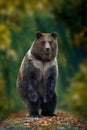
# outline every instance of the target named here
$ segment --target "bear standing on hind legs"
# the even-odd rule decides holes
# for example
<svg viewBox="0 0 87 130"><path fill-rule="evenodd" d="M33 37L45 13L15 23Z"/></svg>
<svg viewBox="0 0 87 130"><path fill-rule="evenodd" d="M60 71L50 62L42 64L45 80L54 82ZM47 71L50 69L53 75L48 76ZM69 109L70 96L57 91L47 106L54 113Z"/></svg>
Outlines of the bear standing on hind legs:
<svg viewBox="0 0 87 130"><path fill-rule="evenodd" d="M41 115L44 116L51 116L55 115L53 114L55 109L57 100L55 90L56 82L58 74L57 55L58 51L57 38L57 34L55 33L45 33L37 32L36 34L36 38L28 52L26 54L23 60L19 70L17 81L17 89L20 96L27 106L30 116L31 116L35 117L40 116L39 109L41 109Z"/></svg>

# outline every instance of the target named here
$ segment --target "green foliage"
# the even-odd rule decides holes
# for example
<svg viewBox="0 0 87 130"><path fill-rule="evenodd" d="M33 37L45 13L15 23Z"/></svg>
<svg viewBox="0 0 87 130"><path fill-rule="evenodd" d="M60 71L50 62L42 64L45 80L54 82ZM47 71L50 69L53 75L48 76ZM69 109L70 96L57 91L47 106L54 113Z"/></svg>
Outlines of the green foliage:
<svg viewBox="0 0 87 130"><path fill-rule="evenodd" d="M87 116L87 64L83 64L81 65L80 66L80 72L76 73L72 79L69 79L70 83L70 87L68 87L67 92L64 97L65 101L63 105L67 104L68 109L73 110L84 116Z"/></svg>
<svg viewBox="0 0 87 130"><path fill-rule="evenodd" d="M7 27L2 23L0 23L0 49L4 50L5 49L9 47L11 42L10 37L10 33Z"/></svg>
<svg viewBox="0 0 87 130"><path fill-rule="evenodd" d="M0 120L6 117L10 112L11 111L12 111L14 107L14 103L12 99L9 100L7 96L7 94L5 90L4 85L5 82L1 74L0 76L0 97L1 95L0 102ZM10 106L10 107L9 108L9 106Z"/></svg>
<svg viewBox="0 0 87 130"><path fill-rule="evenodd" d="M77 0L77 2L74 0L65 0L67 1L61 0L61 2L56 0L56 1L51 0L53 3L54 9L53 7L53 12L58 22L59 20L61 21L65 21L66 25L70 28L71 32L71 36L72 35L75 33L80 31L87 26L87 20L86 16L87 10L87 2L84 0Z"/></svg>

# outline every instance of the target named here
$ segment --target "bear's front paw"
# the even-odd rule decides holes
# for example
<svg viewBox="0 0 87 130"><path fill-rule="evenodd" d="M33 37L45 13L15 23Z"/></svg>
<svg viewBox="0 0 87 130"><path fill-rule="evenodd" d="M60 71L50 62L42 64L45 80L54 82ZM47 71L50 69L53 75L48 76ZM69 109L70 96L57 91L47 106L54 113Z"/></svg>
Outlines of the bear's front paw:
<svg viewBox="0 0 87 130"><path fill-rule="evenodd" d="M29 95L29 98L32 103L33 102L37 102L38 98L37 94L35 93L31 95Z"/></svg>
<svg viewBox="0 0 87 130"><path fill-rule="evenodd" d="M49 94L45 94L43 100L44 104L45 103L49 102L51 98Z"/></svg>

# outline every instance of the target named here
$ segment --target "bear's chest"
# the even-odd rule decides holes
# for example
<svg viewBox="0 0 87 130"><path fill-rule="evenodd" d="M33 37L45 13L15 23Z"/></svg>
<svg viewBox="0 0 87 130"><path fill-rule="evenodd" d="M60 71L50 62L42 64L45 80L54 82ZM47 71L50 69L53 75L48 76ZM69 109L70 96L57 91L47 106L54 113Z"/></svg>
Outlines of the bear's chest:
<svg viewBox="0 0 87 130"><path fill-rule="evenodd" d="M41 61L37 59L31 54L31 50L29 50L27 54L28 58L30 62L30 64L32 67L29 66L29 69L32 68L33 68L34 73L33 71L34 74L35 72L35 77L37 78L35 78L37 82L42 80L46 80L48 78L51 73L51 67L52 69L54 65L55 66L56 74L58 69L57 62L57 58L56 57L50 61L46 62ZM31 71L32 71L32 70L28 70ZM56 76L57 78L57 73Z"/></svg>
<svg viewBox="0 0 87 130"><path fill-rule="evenodd" d="M33 62L33 66L37 69L39 69L41 79L43 76L43 78L47 77L48 74L49 76L50 71L49 73L49 68L50 68L55 65L55 61L46 62L44 63L38 60L34 60Z"/></svg>

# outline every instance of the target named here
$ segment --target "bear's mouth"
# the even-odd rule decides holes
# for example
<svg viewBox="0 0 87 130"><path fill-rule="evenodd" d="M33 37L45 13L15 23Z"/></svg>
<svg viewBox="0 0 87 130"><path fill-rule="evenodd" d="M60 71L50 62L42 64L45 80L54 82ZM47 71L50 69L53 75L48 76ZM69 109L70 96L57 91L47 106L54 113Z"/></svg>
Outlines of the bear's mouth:
<svg viewBox="0 0 87 130"><path fill-rule="evenodd" d="M46 48L44 51L45 56L46 55L50 55L51 51L50 48Z"/></svg>
<svg viewBox="0 0 87 130"><path fill-rule="evenodd" d="M47 56L51 54L49 52L45 52L45 56L46 54Z"/></svg>
<svg viewBox="0 0 87 130"><path fill-rule="evenodd" d="M51 58L51 53L44 53L46 52L42 53L43 60L50 60Z"/></svg>

